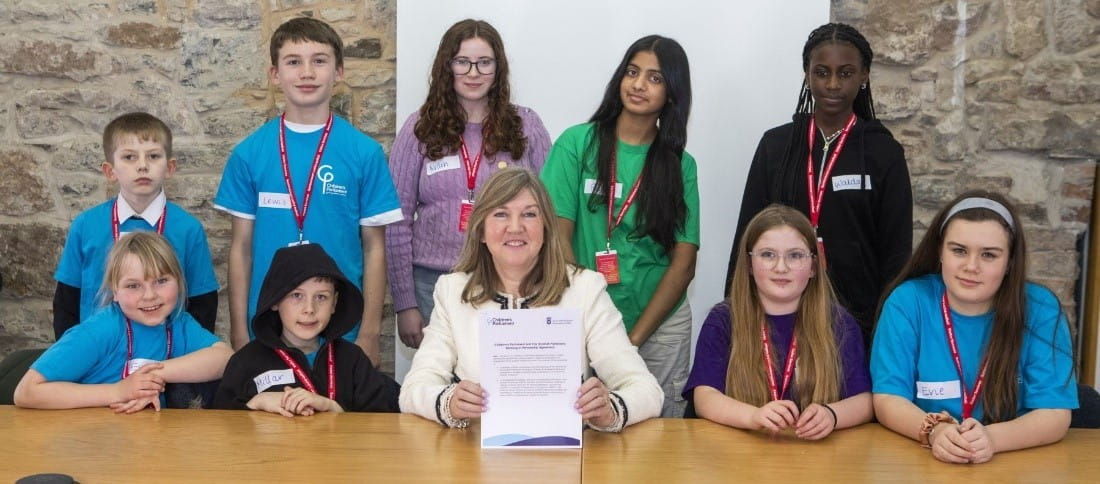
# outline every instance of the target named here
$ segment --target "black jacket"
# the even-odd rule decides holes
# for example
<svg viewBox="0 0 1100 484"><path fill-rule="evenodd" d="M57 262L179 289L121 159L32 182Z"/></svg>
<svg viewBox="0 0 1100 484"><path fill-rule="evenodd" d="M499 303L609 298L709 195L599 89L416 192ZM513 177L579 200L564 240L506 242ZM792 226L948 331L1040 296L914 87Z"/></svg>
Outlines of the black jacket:
<svg viewBox="0 0 1100 484"><path fill-rule="evenodd" d="M818 234L824 242L828 274L842 303L859 322L867 344L874 324L874 316L881 293L902 268L912 252L912 192L903 148L879 121L859 119L853 127L832 171L823 199ZM741 255L737 249L748 222L769 204L778 203L794 207L809 217L805 160L794 163L794 173L785 173L783 159L794 125L789 123L766 131L758 146L748 174L727 275L726 293L737 258ZM848 175L847 180L858 180L858 187L834 192L831 180ZM820 177L820 164L823 141L817 133L813 156L816 176ZM793 180L793 186L782 186L781 179ZM805 133L795 133L804 138Z"/></svg>
<svg viewBox="0 0 1100 484"><path fill-rule="evenodd" d="M287 370L288 366L274 350L283 348L306 371L319 394L327 396L329 376L327 366L328 346L334 345L336 377L336 400L345 411L398 412L399 387L392 379L376 370L360 347L341 338L362 318L363 300L360 290L341 273L336 264L317 243L278 249L262 285L252 326L256 339L248 343L230 358L214 401L214 409L247 409L247 402L256 395L258 386L254 378L272 370ZM338 297L334 313L322 333L325 343L318 349L314 364L311 368L303 352L282 342L282 324L278 312L270 309L301 283L316 276L327 276L334 280ZM264 389L269 392L282 391L289 385L277 384ZM303 386L298 382L288 386Z"/></svg>

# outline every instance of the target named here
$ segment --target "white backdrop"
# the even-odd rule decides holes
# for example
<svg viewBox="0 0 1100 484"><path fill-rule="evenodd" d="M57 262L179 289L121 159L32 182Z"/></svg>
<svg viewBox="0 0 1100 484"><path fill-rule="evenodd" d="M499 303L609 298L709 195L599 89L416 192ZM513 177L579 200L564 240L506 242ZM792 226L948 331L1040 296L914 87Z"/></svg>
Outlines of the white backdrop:
<svg viewBox="0 0 1100 484"><path fill-rule="evenodd" d="M697 159L701 201L701 243L695 279L688 292L694 315L693 342L710 307L720 301L745 178L755 147L764 130L791 120L801 80L801 49L811 29L828 21L828 0L794 0L767 2L730 2L687 0L564 0L527 2L514 0L397 0L397 120L398 126L425 101L428 83L428 73L441 36L454 22L466 18L485 19L501 33L510 63L513 102L533 108L539 114L554 139L568 126L586 121L597 108L606 84L627 48L635 39L654 33L677 39L687 52L691 68L693 96L687 150ZM397 340L396 372L399 382L407 371L413 352Z"/></svg>

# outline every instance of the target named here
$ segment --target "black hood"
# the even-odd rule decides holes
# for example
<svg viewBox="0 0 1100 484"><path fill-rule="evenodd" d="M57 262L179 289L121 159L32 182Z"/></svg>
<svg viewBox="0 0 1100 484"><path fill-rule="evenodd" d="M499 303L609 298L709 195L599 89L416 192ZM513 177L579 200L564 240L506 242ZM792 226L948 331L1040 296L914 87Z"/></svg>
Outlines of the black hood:
<svg viewBox="0 0 1100 484"><path fill-rule="evenodd" d="M257 339L270 347L279 348L287 346L281 341L282 323L277 312L271 308L303 282L314 277L323 276L333 279L337 296L337 303L333 314L322 335L326 340L331 341L351 331L361 318L364 304L361 291L343 275L335 262L319 244L304 244L279 249L274 256L259 293L256 313L252 320L252 328Z"/></svg>

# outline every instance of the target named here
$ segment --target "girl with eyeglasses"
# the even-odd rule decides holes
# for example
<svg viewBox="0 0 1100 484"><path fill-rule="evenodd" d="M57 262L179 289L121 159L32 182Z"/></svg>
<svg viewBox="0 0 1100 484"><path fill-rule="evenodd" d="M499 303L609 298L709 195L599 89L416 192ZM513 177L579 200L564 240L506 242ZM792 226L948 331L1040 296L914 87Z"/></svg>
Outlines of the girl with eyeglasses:
<svg viewBox="0 0 1100 484"><path fill-rule="evenodd" d="M820 257L809 220L796 209L776 204L763 209L746 226L732 280L729 299L713 307L701 329L691 374L683 394L693 402L696 415L730 427L773 432L792 431L796 437L808 440L821 440L834 431L868 422L872 415L872 402L863 342L857 322L837 303Z"/></svg>
<svg viewBox="0 0 1100 484"><path fill-rule="evenodd" d="M1057 297L1046 287L1027 281L1027 250L1023 227L1014 207L1002 195L974 190L956 198L937 213L913 255L893 285L880 310L871 359L875 413L883 425L930 448L934 459L952 463L984 463L996 453L1054 443L1065 435L1078 402L1069 325Z"/></svg>
<svg viewBox="0 0 1100 484"><path fill-rule="evenodd" d="M428 96L421 108L408 118L395 139L390 160L391 174L401 202L404 219L387 227L386 248L389 282L400 338L405 345L418 349L434 305L432 294L437 278L450 271L457 259L465 238L465 225L476 201L473 193L495 172L509 166L523 167L539 173L550 146L550 136L538 115L532 109L512 104L510 99L509 66L500 34L486 21L467 19L450 26L441 39L430 74Z"/></svg>
<svg viewBox="0 0 1100 484"><path fill-rule="evenodd" d="M682 47L673 39L653 35L637 40L628 49L606 87L602 103L588 123L570 127L556 141L541 176L553 199L562 233L577 264L603 273L608 283L608 290L624 321L629 336L666 394L661 417L680 417L685 404L679 394L687 375L691 334L691 312L684 294L694 275L699 239L699 200L695 159L685 151L686 126L692 103L688 59Z"/></svg>
<svg viewBox="0 0 1100 484"><path fill-rule="evenodd" d="M770 204L779 203L797 208L811 219L825 264L840 301L860 323L865 342L869 345L876 306L884 288L903 266L912 249L912 194L904 151L888 129L876 119L870 76L873 52L867 39L855 28L838 22L822 25L810 33L802 51L803 84L792 122L764 132L749 168L727 275L727 286L740 253L736 248L751 217Z"/></svg>

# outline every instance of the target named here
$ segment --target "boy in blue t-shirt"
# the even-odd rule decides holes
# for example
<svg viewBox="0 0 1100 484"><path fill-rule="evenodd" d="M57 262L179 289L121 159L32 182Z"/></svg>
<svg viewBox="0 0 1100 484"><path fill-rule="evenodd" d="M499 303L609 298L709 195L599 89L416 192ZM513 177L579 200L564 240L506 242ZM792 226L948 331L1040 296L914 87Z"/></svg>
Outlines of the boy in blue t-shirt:
<svg viewBox="0 0 1100 484"><path fill-rule="evenodd" d="M98 312L97 293L103 280L107 255L117 239L129 232L155 230L167 239L177 254L188 282L186 310L208 331L214 331L218 301L218 283L215 276L205 233L200 222L178 205L167 201L162 186L175 172L178 164L172 154L172 135L170 129L159 119L147 113L136 112L122 115L110 122L103 132L103 148L106 157L101 169L108 180L119 184L119 196L82 212L72 223L55 275L57 285L53 301L55 339L59 340L64 332Z"/></svg>
<svg viewBox="0 0 1100 484"><path fill-rule="evenodd" d="M253 337L248 322L256 312L258 293L276 250L289 245L313 242L323 245L349 280L360 286L365 296L362 324L343 336L362 347L375 365L380 362L379 333L385 286L384 226L402 219L400 207L381 146L344 120L331 114L329 104L335 84L343 79L342 41L329 25L312 18L295 18L281 25L271 37L269 77L285 94L285 114L264 124L236 147L227 162L214 205L233 216L229 268L231 343L238 350Z"/></svg>

